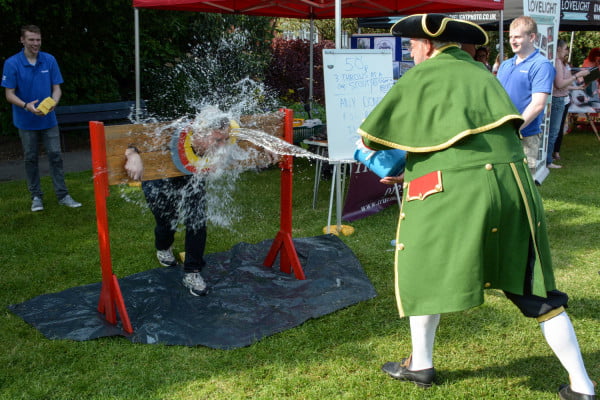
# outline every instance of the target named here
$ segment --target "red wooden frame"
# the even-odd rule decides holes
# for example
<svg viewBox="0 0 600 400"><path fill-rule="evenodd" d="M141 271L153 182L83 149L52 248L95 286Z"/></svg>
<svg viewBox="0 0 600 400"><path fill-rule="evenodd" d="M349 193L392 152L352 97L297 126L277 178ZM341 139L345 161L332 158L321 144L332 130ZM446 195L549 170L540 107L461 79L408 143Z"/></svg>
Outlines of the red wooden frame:
<svg viewBox="0 0 600 400"><path fill-rule="evenodd" d="M281 173L281 189L280 212L280 228L263 263L263 266L272 267L278 253L280 256L280 271L287 273L291 273L292 268L296 278L300 280L305 280L305 275L299 260L292 238L292 209L293 175L293 156L289 155L285 155L280 163ZM282 109L285 114L284 123L284 139L290 143L293 143L293 110L287 109Z"/></svg>
<svg viewBox="0 0 600 400"><path fill-rule="evenodd" d="M107 321L112 324L117 324L117 310L124 330L129 333L134 333L125 305L117 278L112 269L106 200L109 195L108 175L104 123L90 120L89 125L91 145L93 175L96 209L96 214L102 274L102 286L98 306L98 311L105 315Z"/></svg>
<svg viewBox="0 0 600 400"><path fill-rule="evenodd" d="M89 125L92 156L93 175L101 269L102 269L102 286L98 304L98 311L105 315L106 320L112 324L117 324L117 311L124 329L128 333L133 333L133 328L128 315L117 278L112 269L106 200L109 195L108 175L104 123L90 120ZM290 273L293 268L295 277L300 280L305 280L305 275L296 252L292 237L293 156L285 155L280 163L281 177L280 228L263 263L264 266L272 267L278 254L280 255L280 268L282 272ZM289 109L283 109L284 115L284 136L286 141L293 144L293 111Z"/></svg>

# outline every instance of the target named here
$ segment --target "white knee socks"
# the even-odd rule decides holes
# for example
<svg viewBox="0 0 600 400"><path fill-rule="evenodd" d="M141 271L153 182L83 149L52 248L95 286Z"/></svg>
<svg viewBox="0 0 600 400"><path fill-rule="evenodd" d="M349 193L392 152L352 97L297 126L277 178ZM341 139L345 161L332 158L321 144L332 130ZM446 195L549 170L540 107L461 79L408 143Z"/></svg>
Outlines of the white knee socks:
<svg viewBox="0 0 600 400"><path fill-rule="evenodd" d="M436 315L414 316L410 316L410 323L412 346L412 358L411 363L408 368L411 370L419 370L431 368L433 367L432 357L436 331L440 318L440 314L434 314Z"/></svg>
<svg viewBox="0 0 600 400"><path fill-rule="evenodd" d="M587 373L583 362L576 335L570 320L565 311L558 315L544 322L540 323L541 330L551 348L569 374L570 382L572 390L579 393L593 395L594 393L594 386Z"/></svg>

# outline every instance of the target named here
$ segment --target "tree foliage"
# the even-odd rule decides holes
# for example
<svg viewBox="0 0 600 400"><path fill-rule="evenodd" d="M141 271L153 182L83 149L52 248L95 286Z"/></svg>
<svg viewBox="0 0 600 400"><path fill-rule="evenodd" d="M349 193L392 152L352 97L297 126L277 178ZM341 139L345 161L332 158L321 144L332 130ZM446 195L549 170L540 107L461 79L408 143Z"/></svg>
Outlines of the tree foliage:
<svg viewBox="0 0 600 400"><path fill-rule="evenodd" d="M238 92L245 89L239 86L241 80L248 77L258 81L264 80L264 73L271 56L270 45L273 34L272 22L268 18L214 14L187 13L194 18L187 22L174 37L182 42L171 53L160 57L150 54L141 57L147 59L143 67L144 77L150 83L146 88L147 102L150 108L162 118L170 119L192 111L201 103L205 101L228 108ZM155 26L156 32L146 32L141 40L151 41L160 39L161 26ZM148 47L149 52L153 47Z"/></svg>
<svg viewBox="0 0 600 400"><path fill-rule="evenodd" d="M3 64L5 59L21 50L20 38L20 27L29 24L38 25L42 31L42 50L53 54L57 59L64 77L62 105L82 104L128 100L133 100L135 93L134 50L134 12L130 0L105 0L101 1L67 0L42 2L31 0L0 0L0 19L2 28L0 38L0 60ZM218 41L224 33L236 30L246 31L253 40L249 41L245 53L241 54L244 63L248 63L248 53L253 52L251 64L255 71L268 62L270 40L272 36L272 24L268 18L158 10L140 9L140 36L142 97L156 92L156 77L164 72L160 70L184 60L191 49L199 44ZM15 131L12 126L9 105L3 100L0 104L0 132Z"/></svg>
<svg viewBox="0 0 600 400"><path fill-rule="evenodd" d="M596 47L600 47L600 32L594 31L583 31L579 32L575 32L573 36L573 45L571 46L571 32L561 32L558 37L562 39L571 47L571 64L574 67L579 67L581 65L591 49Z"/></svg>
<svg viewBox="0 0 600 400"><path fill-rule="evenodd" d="M273 40L272 48L273 54L272 59L266 74L266 82L278 92L279 96L289 101L307 102L309 95L309 77L310 65L309 60L310 42L306 40L286 40L279 38ZM326 48L333 48L335 47L332 41L325 40L314 45L313 88L313 100L324 105L324 80L322 66L322 50Z"/></svg>
<svg viewBox="0 0 600 400"><path fill-rule="evenodd" d="M331 19L322 19L320 20L314 20L314 26L319 35L319 39L326 40L335 41L335 20ZM277 29L281 32L287 30L295 31L304 30L308 30L309 26L309 20L281 18L277 22ZM350 35L358 33L358 20L355 18L343 18L341 22L341 29ZM379 30L367 28L368 29L363 28L361 33L383 32ZM385 29L384 33L389 33L389 31Z"/></svg>
<svg viewBox="0 0 600 400"><path fill-rule="evenodd" d="M335 20L329 19L324 19L322 20L315 21L315 27L319 30L322 39L325 39L335 41ZM350 18L344 18L341 22L341 30L346 32L350 35L358 32L358 23L356 18L348 19Z"/></svg>

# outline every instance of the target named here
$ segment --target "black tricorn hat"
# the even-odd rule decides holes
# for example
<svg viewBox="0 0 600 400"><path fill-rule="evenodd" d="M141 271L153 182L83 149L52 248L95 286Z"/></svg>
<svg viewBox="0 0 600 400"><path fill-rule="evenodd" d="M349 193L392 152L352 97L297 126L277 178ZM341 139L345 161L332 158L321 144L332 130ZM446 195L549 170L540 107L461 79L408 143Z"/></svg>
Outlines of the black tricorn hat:
<svg viewBox="0 0 600 400"><path fill-rule="evenodd" d="M391 33L395 36L400 36L408 38L420 38L433 40L437 40L443 42L454 42L479 45L485 45L488 41L488 37L485 31L478 25L468 21L460 20L451 18L443 14L416 14L404 18L395 23L391 29Z"/></svg>

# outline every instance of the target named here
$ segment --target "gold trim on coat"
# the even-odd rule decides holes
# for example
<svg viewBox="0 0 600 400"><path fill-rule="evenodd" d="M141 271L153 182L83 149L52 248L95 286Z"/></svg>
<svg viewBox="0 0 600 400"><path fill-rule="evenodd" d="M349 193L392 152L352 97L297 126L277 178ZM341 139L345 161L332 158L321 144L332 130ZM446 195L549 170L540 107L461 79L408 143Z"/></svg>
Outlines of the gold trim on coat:
<svg viewBox="0 0 600 400"><path fill-rule="evenodd" d="M506 123L511 120L518 119L522 119L521 115L516 114L514 115L507 115L498 120L486 125L472 129L468 129L457 134L445 142L434 146L418 147L407 146L399 144L386 140L381 139L366 132L360 128L358 130L359 135L364 137L371 141L375 142L390 148L395 148L407 151L407 152L422 153L444 150L465 137L474 134L476 134L488 131L498 127Z"/></svg>
<svg viewBox="0 0 600 400"><path fill-rule="evenodd" d="M423 200L429 196L433 194L438 193L443 191L442 175L440 170L433 172L414 179L407 184L406 189L407 194L406 201L419 200ZM424 192L419 192L421 193L411 195L411 187L415 184L419 183L419 179L426 177L435 173L436 180L434 185Z"/></svg>
<svg viewBox="0 0 600 400"><path fill-rule="evenodd" d="M564 306L559 307L539 316L536 318L537 322L541 323L549 320L557 316L563 312L565 311L565 310Z"/></svg>
<svg viewBox="0 0 600 400"><path fill-rule="evenodd" d="M537 243L536 230L536 226L534 222L533 217L528 199L525 192L523 184L516 168L515 163L509 163L510 166L516 181L525 207L529 225L536 258L538 261L540 258L540 254ZM540 277L545 287L543 272ZM535 272L535 267L532 273L533 275ZM536 278L533 278L534 283Z"/></svg>
<svg viewBox="0 0 600 400"><path fill-rule="evenodd" d="M403 308L399 286L398 259L398 248L396 247L394 254L394 283L396 302L398 310L400 317L404 317L406 316ZM405 216L403 209L405 203L406 195L407 190L403 190L403 196L404 198L401 203L398 223L397 225L396 236L395 240L397 245L399 243L399 239L401 226L401 223Z"/></svg>
<svg viewBox="0 0 600 400"><path fill-rule="evenodd" d="M415 14L403 18L397 21L390 29L391 34L395 25L408 18L412 18L416 17L421 16L421 25L423 32L430 36L430 40L436 38L445 32L446 26L449 22L453 22L461 24L465 24L470 25L475 28L479 30L485 35L486 41L481 45L486 45L489 41L489 37L483 28L475 23L465 20L460 20L453 18L447 17L443 18L439 28L437 32L431 32L428 28L426 23L428 14L427 13Z"/></svg>

